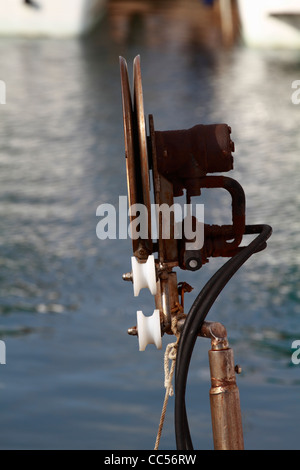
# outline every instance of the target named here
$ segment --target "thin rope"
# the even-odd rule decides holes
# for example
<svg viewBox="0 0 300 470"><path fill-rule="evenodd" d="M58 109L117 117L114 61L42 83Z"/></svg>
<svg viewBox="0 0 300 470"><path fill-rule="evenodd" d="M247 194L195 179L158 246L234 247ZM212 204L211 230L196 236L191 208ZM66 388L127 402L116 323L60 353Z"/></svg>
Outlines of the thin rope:
<svg viewBox="0 0 300 470"><path fill-rule="evenodd" d="M167 345L164 357L164 369L165 375L164 384L166 391L159 424L154 450L158 450L159 444L161 437L164 422L166 413L169 396L172 396L174 393L172 382L172 380L175 368L177 348L178 340L174 343L171 343ZM169 366L169 360L172 361L170 369Z"/></svg>
<svg viewBox="0 0 300 470"><path fill-rule="evenodd" d="M176 342L170 343L166 346L164 357L164 386L166 390L158 429L154 450L158 450L167 408L168 400L170 396L173 396L174 392L172 382L172 380L175 369L177 350L179 339L179 333L177 328L177 324L178 318L173 313L171 321L171 329L174 334L177 338ZM182 313L180 308L178 308L177 312ZM169 366L169 361L171 361L171 366Z"/></svg>

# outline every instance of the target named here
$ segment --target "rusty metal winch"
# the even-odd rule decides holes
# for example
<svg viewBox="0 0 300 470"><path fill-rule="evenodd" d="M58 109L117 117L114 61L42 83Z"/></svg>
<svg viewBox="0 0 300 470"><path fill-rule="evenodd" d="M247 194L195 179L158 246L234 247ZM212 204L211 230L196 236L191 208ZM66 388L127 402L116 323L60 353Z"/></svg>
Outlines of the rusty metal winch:
<svg viewBox="0 0 300 470"><path fill-rule="evenodd" d="M134 295L138 296L142 288L147 287L155 297L155 309L152 317L145 317L140 310L137 314L137 327L129 328L128 333L138 336L140 350L144 350L148 343L153 343L161 349L161 338L164 333L174 334L173 319L177 319L177 330L181 335L178 347L176 377L178 384L176 425L178 429L177 438L179 448L191 448L184 403L185 383L189 361L196 337L201 334L201 329L208 311L216 297L235 272L252 254L265 248L267 239L271 234L271 227L264 225L246 225L245 206L245 195L242 187L235 179L219 174L233 170L233 160L234 144L231 138L231 128L226 124L196 125L189 129L159 131L155 129L153 115L148 116L148 134L146 130L146 123L144 111L140 56L136 56L133 63L133 96L131 93L126 60L120 56L120 64L126 163L128 193L130 222L134 222L138 215L130 208L140 204L146 208L147 226L147 233L140 237L138 230L132 238L132 271L123 275L123 279L133 281ZM151 199L157 208L164 206L172 208L177 197L185 196L186 204L190 205L193 197L200 196L202 188L223 188L230 194L232 202L232 219L229 225L209 225L202 221L203 239L200 247L191 248L194 239L184 236L176 237L176 223L174 214L168 220L170 237L163 237L163 227L165 221L161 213L157 214L159 227L156 239L153 238L151 219ZM184 293L190 291L191 287L185 282L178 283L174 268L178 267L183 270L198 271L211 257L225 257L231 259L213 277L200 293L188 314L184 313ZM246 247L242 247L241 243L245 234L260 234ZM197 225L196 217L191 215L192 228Z"/></svg>
<svg viewBox="0 0 300 470"><path fill-rule="evenodd" d="M177 277L172 268L178 266L184 270L198 271L211 257L230 257L237 253L245 231L245 196L241 185L233 179L222 175L215 176L209 174L231 171L233 167L233 158L234 144L231 138L231 129L227 124L197 125L188 130L155 131L153 115L149 115L149 136L146 132L140 62L140 56L134 58L133 73L133 100L131 96L128 75L127 64L124 58L120 58L127 177L129 207L142 203L147 208L148 224L148 235L145 239L137 235L132 240L135 267L146 262L152 253L157 253L155 264L157 283L156 307L163 315L162 331L168 333L170 324L170 312L179 302L177 287ZM154 202L159 207L164 204L172 208L176 197L186 194L186 203L190 205L192 196L200 196L202 188L223 188L228 191L232 199L232 225L215 225L203 224L204 237L202 247L197 250L189 250L184 234L179 240L175 236L175 218L168 219L170 238L164 238L160 230L157 242L152 239L151 228L151 213L150 178L152 172ZM162 294L168 289L168 305L162 305ZM134 275L125 274L123 279L130 279L135 282ZM131 215L132 222L137 215Z"/></svg>

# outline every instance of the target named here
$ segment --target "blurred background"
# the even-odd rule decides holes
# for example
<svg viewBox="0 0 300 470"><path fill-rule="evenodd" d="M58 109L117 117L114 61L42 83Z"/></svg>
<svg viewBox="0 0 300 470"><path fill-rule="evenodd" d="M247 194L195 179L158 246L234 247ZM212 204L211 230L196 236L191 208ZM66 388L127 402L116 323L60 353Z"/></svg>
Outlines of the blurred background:
<svg viewBox="0 0 300 470"><path fill-rule="evenodd" d="M300 51L296 37L288 44L284 43L284 31L270 38L267 46L261 41L254 46L244 33L247 29L237 2L182 0L107 0L83 10L80 2L60 2L59 10L50 11L49 0L32 2L11 1L12 9L2 0L0 4L0 78L6 85L6 104L1 104L0 139L0 334L6 345L6 365L0 365L1 449L153 449L164 397L163 352L171 337L163 337L163 350L148 346L145 352L139 352L137 338L128 336L127 329L136 324L136 309L152 315L154 302L150 292L143 290L138 298L134 298L131 284L122 282L122 273L130 270L131 240L99 240L96 235L96 208L103 202L118 205L119 195L127 195L119 63L119 55L126 57L132 78L132 60L139 53L141 58L145 114L154 114L156 130L183 129L198 124L224 122L232 126L232 137L235 142L234 169L229 175L240 182L246 193L248 224L266 223L274 228L266 250L253 256L228 284L209 313L208 320L220 321L226 326L230 343L243 372L237 378L240 391L246 449L299 449L299 418L300 366L292 363L292 341L300 339L299 257L300 106L292 102L292 82L300 78ZM213 449L209 402L208 340L197 341L191 365L187 390L187 407L195 449ZM219 190L203 192L206 221L221 224L230 218L230 200ZM184 298L187 310L205 283L225 260L213 259L196 273L178 272L178 280L190 283L195 289ZM174 398L170 398L160 449L176 449L173 420Z"/></svg>

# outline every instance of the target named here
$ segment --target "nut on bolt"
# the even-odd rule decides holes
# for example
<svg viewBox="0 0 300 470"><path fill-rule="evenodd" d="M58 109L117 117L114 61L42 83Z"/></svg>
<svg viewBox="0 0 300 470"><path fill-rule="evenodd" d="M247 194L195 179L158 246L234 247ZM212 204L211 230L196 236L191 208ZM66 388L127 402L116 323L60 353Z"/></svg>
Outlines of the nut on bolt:
<svg viewBox="0 0 300 470"><path fill-rule="evenodd" d="M135 326L133 327L128 328L127 332L129 335L136 336L138 335L137 327Z"/></svg>
<svg viewBox="0 0 300 470"><path fill-rule="evenodd" d="M122 275L122 279L125 281L132 281L132 272L127 272L129 273L125 273Z"/></svg>

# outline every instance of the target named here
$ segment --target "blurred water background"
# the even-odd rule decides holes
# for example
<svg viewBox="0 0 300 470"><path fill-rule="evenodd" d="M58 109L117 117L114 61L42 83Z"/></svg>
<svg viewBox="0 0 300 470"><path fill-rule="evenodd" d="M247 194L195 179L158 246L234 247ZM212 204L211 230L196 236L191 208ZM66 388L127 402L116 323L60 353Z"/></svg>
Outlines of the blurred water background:
<svg viewBox="0 0 300 470"><path fill-rule="evenodd" d="M247 224L268 223L275 230L265 251L253 256L228 284L209 313L208 319L224 322L237 361L244 369L238 380L241 398L245 445L247 449L299 449L299 418L300 366L291 363L292 341L300 338L299 259L300 105L292 105L292 81L300 78L300 51L252 51L239 43L230 48L222 47L217 28L197 19L191 3L171 2L137 2L138 9L125 2L112 2L98 30L86 39L34 39L0 38L0 77L7 85L7 104L1 106L0 139L0 334L6 345L6 365L0 365L1 449L153 449L164 396L163 379L163 353L150 346L142 353L138 351L137 339L127 335L127 328L136 324L136 309L150 315L154 307L153 297L146 290L134 299L131 285L122 281L122 273L130 270L131 240L99 240L96 235L96 207L103 202L118 205L119 195L127 195L119 70L119 54L127 58L130 74L134 55L141 54L145 113L154 115L156 130L187 128L199 123L227 122L232 128L232 137L236 144L235 169L229 174L244 186L247 202ZM207 354L210 342L203 339L196 344L189 375L187 405L195 449L213 448L208 394L210 387ZM203 193L206 220L224 224L230 217L230 201L222 191ZM178 272L178 281L188 281L195 289L186 298L187 309L199 291L224 260L212 260L197 273ZM174 399L170 398L160 449L175 449L173 418ZM163 337L163 348L172 338Z"/></svg>

